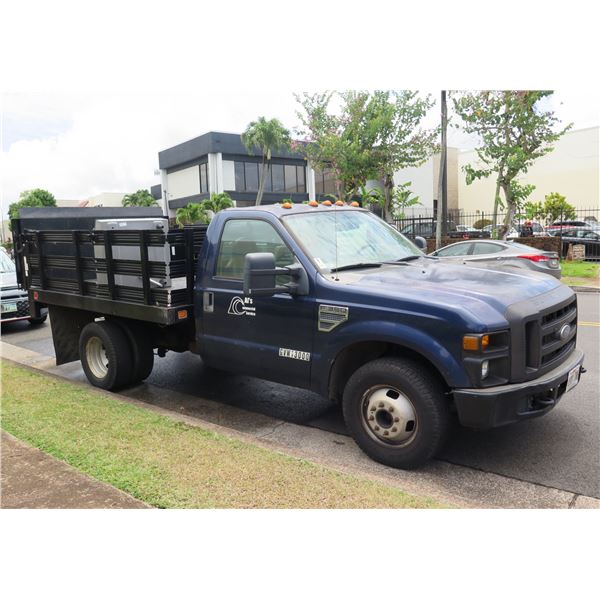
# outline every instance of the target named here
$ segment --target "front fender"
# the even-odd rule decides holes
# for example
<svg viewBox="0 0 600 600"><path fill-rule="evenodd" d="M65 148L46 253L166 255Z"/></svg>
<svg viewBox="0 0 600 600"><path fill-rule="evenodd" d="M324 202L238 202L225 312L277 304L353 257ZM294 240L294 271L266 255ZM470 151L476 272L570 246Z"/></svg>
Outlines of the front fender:
<svg viewBox="0 0 600 600"><path fill-rule="evenodd" d="M339 332L319 333L322 338L316 346L321 348L321 356L314 356L313 378L321 394L326 395L331 370L336 359L343 350L354 344L361 342L385 342L407 348L422 356L435 366L449 387L469 387L471 384L467 373L460 362L438 341L423 331L405 324L387 321L373 320L347 324Z"/></svg>

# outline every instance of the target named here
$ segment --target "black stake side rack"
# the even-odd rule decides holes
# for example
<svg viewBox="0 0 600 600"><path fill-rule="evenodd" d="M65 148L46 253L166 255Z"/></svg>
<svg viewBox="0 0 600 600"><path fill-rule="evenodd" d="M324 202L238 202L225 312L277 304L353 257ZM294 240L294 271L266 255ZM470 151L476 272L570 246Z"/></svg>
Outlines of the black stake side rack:
<svg viewBox="0 0 600 600"><path fill-rule="evenodd" d="M205 238L207 225L200 225L173 230L138 230L32 229L14 230L18 278L22 286L30 291L31 300L48 305L57 305L93 311L102 314L132 318L168 325L191 318L193 313L193 288L198 256ZM114 247L136 247L134 254L140 259L121 259L113 256ZM140 282L137 286L119 284L120 275ZM168 260L151 260L151 256L159 256L167 243ZM161 288L160 282L165 280L179 284ZM95 248L103 247L102 259L96 256Z"/></svg>

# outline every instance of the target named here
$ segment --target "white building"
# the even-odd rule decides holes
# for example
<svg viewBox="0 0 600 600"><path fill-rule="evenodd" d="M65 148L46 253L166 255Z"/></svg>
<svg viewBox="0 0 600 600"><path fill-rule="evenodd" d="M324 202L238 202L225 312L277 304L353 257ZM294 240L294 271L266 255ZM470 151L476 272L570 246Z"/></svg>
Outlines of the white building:
<svg viewBox="0 0 600 600"><path fill-rule="evenodd" d="M528 200L535 202L544 200L544 196L552 192L557 192L566 197L567 202L579 209L600 209L600 172L599 168L600 128L595 127L569 131L556 142L553 151L538 159L524 176L518 178L521 184L532 184L537 187ZM463 166L470 163L477 166L478 158L474 150L460 152L458 163L458 171L459 187L458 191L459 207L466 213L474 213L477 211L492 212L495 190L495 181L493 177L476 181L467 186L462 170Z"/></svg>

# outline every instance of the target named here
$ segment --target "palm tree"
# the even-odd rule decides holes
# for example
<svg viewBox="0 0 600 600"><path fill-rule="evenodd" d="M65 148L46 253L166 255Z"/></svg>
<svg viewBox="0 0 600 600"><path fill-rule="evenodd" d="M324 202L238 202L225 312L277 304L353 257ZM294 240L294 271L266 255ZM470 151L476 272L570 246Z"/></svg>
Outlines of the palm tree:
<svg viewBox="0 0 600 600"><path fill-rule="evenodd" d="M202 204L194 203L188 203L186 207L178 208L176 212L176 221L180 228L182 228L186 225L192 225L196 223L208 223L209 219L206 210Z"/></svg>
<svg viewBox="0 0 600 600"><path fill-rule="evenodd" d="M249 153L253 154L255 149L259 149L262 154L262 169L256 201L257 206L261 204L266 178L270 172L271 158L272 152L279 149L286 149L290 147L291 142L290 133L279 120L275 118L268 120L263 117L259 117L257 121L252 121L247 127L245 131L242 135L242 140Z"/></svg>
<svg viewBox="0 0 600 600"><path fill-rule="evenodd" d="M227 192L220 193L212 193L209 199L203 200L202 205L206 211L211 211L215 214L220 211L234 206L233 201L230 196Z"/></svg>
<svg viewBox="0 0 600 600"><path fill-rule="evenodd" d="M125 197L122 200L122 205L125 207L131 207L138 206L145 207L156 206L158 205L157 200L153 197L149 191L144 189L140 189L134 193L123 196Z"/></svg>

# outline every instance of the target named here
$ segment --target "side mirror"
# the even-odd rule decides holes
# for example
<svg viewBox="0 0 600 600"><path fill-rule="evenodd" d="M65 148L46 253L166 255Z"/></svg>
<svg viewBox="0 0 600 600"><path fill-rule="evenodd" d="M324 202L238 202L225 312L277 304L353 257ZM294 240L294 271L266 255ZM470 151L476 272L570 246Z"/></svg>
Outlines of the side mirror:
<svg viewBox="0 0 600 600"><path fill-rule="evenodd" d="M422 250L426 250L427 248L427 242L424 238L420 236L416 236L414 240L415 245L420 249Z"/></svg>
<svg viewBox="0 0 600 600"><path fill-rule="evenodd" d="M272 296L277 293L302 294L308 294L308 280L306 272L300 265L288 267L277 267L273 253L249 253L245 257L243 290L245 296L261 296L265 297ZM285 285L277 286L276 278L281 275L289 275L292 282Z"/></svg>

